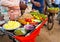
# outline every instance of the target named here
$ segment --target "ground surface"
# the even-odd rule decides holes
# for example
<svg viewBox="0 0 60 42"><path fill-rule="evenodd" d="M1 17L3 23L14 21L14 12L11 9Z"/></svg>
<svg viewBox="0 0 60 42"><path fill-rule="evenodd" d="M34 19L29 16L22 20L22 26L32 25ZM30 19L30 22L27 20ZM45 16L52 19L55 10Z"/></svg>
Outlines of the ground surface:
<svg viewBox="0 0 60 42"><path fill-rule="evenodd" d="M46 30L48 29L46 28L45 27L41 29L41 31L40 36L37 37L36 42L60 42L60 25L58 25L58 21L55 21L54 24L54 28L50 31Z"/></svg>

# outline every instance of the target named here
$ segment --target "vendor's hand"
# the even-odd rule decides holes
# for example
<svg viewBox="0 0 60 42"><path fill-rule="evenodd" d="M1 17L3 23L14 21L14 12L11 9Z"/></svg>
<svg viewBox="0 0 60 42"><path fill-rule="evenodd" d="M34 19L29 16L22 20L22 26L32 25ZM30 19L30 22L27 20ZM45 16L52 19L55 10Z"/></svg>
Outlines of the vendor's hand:
<svg viewBox="0 0 60 42"><path fill-rule="evenodd" d="M25 10L27 7L27 5L22 2L20 2L20 8L21 10Z"/></svg>
<svg viewBox="0 0 60 42"><path fill-rule="evenodd" d="M31 0L31 3L34 3L34 0Z"/></svg>
<svg viewBox="0 0 60 42"><path fill-rule="evenodd" d="M36 7L40 7L42 5L38 2L34 2L34 4Z"/></svg>

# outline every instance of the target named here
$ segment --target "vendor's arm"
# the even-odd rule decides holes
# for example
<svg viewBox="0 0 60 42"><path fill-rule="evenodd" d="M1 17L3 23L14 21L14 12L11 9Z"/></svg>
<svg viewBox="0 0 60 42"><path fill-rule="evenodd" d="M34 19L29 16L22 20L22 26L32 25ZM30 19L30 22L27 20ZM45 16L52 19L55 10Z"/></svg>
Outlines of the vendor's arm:
<svg viewBox="0 0 60 42"><path fill-rule="evenodd" d="M40 7L41 6L40 2L37 2L33 0L31 0L31 3L35 5L36 7Z"/></svg>
<svg viewBox="0 0 60 42"><path fill-rule="evenodd" d="M46 15L46 9L47 11L46 6L46 0L44 0L44 12Z"/></svg>

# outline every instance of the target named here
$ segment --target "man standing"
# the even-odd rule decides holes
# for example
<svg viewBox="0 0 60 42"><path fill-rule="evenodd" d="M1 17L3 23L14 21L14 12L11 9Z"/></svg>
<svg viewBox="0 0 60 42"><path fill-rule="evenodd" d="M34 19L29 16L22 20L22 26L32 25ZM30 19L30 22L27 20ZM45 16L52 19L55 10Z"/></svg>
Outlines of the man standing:
<svg viewBox="0 0 60 42"><path fill-rule="evenodd" d="M32 4L33 4L32 9L38 10L40 13L43 13L44 7L44 0L31 0Z"/></svg>

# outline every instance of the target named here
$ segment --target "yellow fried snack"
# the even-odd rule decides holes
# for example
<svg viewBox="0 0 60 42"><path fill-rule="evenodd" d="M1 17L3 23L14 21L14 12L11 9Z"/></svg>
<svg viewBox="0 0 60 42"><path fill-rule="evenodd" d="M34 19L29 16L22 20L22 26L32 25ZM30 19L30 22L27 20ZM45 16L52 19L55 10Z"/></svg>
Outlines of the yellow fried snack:
<svg viewBox="0 0 60 42"><path fill-rule="evenodd" d="M7 21L9 22L3 25L4 29L8 30L12 30L17 28L22 25L18 22L16 21Z"/></svg>

